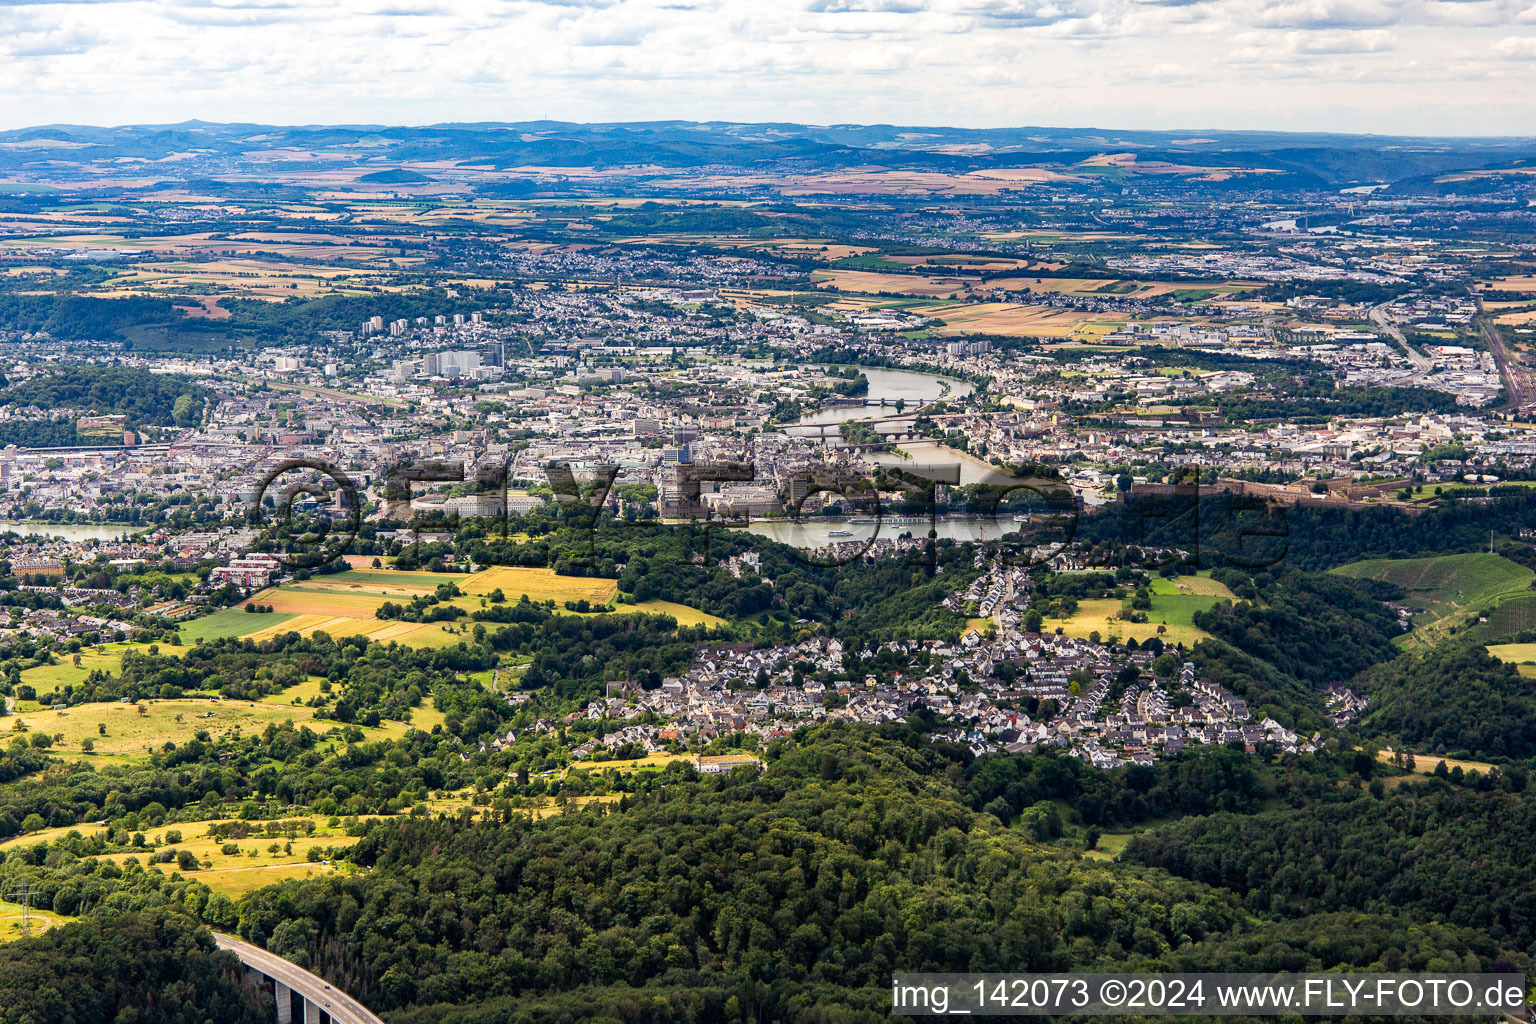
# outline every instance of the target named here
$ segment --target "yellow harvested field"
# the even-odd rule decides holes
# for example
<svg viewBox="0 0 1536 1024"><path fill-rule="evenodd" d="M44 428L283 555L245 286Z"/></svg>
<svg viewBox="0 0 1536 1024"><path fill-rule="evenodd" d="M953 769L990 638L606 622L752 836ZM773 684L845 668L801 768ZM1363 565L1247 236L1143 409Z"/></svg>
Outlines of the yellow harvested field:
<svg viewBox="0 0 1536 1024"><path fill-rule="evenodd" d="M904 256L893 253L882 253L880 258L888 263L900 263L910 267L964 267L968 270L978 270L990 273L1001 270L1028 270L1036 267L1054 270L1060 268L1063 264L1046 262L1025 257L1001 256L980 256L967 252L928 253L917 256Z"/></svg>
<svg viewBox="0 0 1536 1024"><path fill-rule="evenodd" d="M815 271L811 277L819 287L827 287L840 291L870 293L883 293L938 298L956 298L969 293L971 281L961 278L837 269Z"/></svg>
<svg viewBox="0 0 1536 1024"><path fill-rule="evenodd" d="M582 599L601 604L611 601L616 595L617 585L615 580L557 575L548 569L502 566L496 566L460 579L459 588L466 594L483 595L500 588L508 601L515 601L525 594L533 601L554 600L557 605Z"/></svg>
<svg viewBox="0 0 1536 1024"><path fill-rule="evenodd" d="M1432 775L1439 762L1444 761L1448 770L1459 767L1465 772L1476 770L1486 775L1494 766L1485 762L1468 761L1442 757L1432 754L1411 752L1414 759L1414 772L1425 775ZM1378 762L1391 763L1393 759L1393 751L1389 748L1377 752L1376 758Z"/></svg>
<svg viewBox="0 0 1536 1024"><path fill-rule="evenodd" d="M1140 642L1159 636L1167 643L1182 643L1189 647L1211 635L1195 626L1173 623L1163 624L1157 621L1138 623L1125 622L1118 618L1123 603L1116 597L1080 600L1077 614L1061 622L1065 633L1075 637L1088 638L1092 632L1098 632L1102 638L1117 636L1124 640L1135 638ZM1047 626L1052 625L1057 620L1047 620Z"/></svg>
<svg viewBox="0 0 1536 1024"><path fill-rule="evenodd" d="M485 596L500 588L507 602L516 602L524 595L536 602L554 601L557 613L568 614L565 603L585 600L593 605L611 605L618 594L616 580L558 575L549 569L497 566L472 574L442 574L363 568L269 588L250 597L249 603L270 607L280 615L251 614L220 635L235 635L258 642L292 631L304 636L323 631L334 638L360 636L382 643L396 642L415 647L443 647L462 643L475 624L465 617L453 622L418 623L377 617L375 613L387 600L402 605L419 595L430 594L441 584L456 584L462 593L449 603L470 613L479 609ZM79 681L92 667L117 668L117 655L85 653L81 669L68 664L30 669L29 682L48 684ZM685 605L658 600L615 607L615 613L647 612L672 615L681 626L720 626L725 620Z"/></svg>
<svg viewBox="0 0 1536 1024"><path fill-rule="evenodd" d="M1536 643L1507 643L1487 646L1487 650L1490 655L1502 661L1517 664L1528 662L1536 663Z"/></svg>
<svg viewBox="0 0 1536 1024"><path fill-rule="evenodd" d="M646 613L671 615L682 626L706 625L711 627L725 625L726 620L682 604L654 599L630 605L616 605L616 611L623 612L632 608Z"/></svg>
<svg viewBox="0 0 1536 1024"><path fill-rule="evenodd" d="M214 890L234 899L238 899L258 889L286 880L316 877L334 872L334 866L328 864L301 862L292 862L259 867L244 867L216 868L194 872L191 876Z"/></svg>
<svg viewBox="0 0 1536 1024"><path fill-rule="evenodd" d="M334 615L315 613L297 615L276 625L247 634L247 638L257 642L285 632L296 632L306 637L320 630L333 637L364 636L373 641L385 643L393 641L412 646L440 647L453 645L463 639L462 627L439 623L416 623L357 616Z"/></svg>
<svg viewBox="0 0 1536 1024"><path fill-rule="evenodd" d="M561 777L567 776L572 772L602 773L612 769L622 774L648 768L663 768L670 764L681 762L709 765L743 766L749 764L761 764L761 758L747 751L724 755L704 755L701 760L697 755L659 752L650 754L638 759L594 761L583 761L567 767Z"/></svg>
<svg viewBox="0 0 1536 1024"><path fill-rule="evenodd" d="M145 714L139 715L137 705L114 702L82 704L59 711L47 710L0 717L0 735L14 733L18 720L31 732L64 737L54 743L54 749L76 757L82 753L82 741L90 740L94 746L93 754L84 756L144 755L148 748L158 749L166 742L186 742L202 729L217 737L238 730L248 733L259 732L269 724L313 719L313 709L259 704L251 702L184 698L144 701ZM321 732L332 727L333 723L322 723Z"/></svg>
<svg viewBox="0 0 1536 1024"><path fill-rule="evenodd" d="M913 307L910 312L944 321L943 333L974 333L1062 338L1074 336L1089 322L1113 323L1128 320L1128 316L1099 314L1040 306L994 302L939 304Z"/></svg>
<svg viewBox="0 0 1536 1024"><path fill-rule="evenodd" d="M252 604L271 606L274 611L308 615L323 614L335 616L372 617L374 612L386 599L381 595L366 593L349 593L338 591L300 589L298 585L285 585L259 592L249 599Z"/></svg>

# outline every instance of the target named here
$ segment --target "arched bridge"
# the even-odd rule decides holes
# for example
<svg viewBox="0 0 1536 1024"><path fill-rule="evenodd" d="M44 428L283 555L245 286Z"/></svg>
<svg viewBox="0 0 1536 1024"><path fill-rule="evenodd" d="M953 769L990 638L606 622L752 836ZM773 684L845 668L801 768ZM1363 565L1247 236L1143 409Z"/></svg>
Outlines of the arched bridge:
<svg viewBox="0 0 1536 1024"><path fill-rule="evenodd" d="M278 1024L383 1024L380 1020L358 1002L317 976L266 950L227 935L214 933L219 948L233 952L259 979L260 983L271 988L276 998Z"/></svg>

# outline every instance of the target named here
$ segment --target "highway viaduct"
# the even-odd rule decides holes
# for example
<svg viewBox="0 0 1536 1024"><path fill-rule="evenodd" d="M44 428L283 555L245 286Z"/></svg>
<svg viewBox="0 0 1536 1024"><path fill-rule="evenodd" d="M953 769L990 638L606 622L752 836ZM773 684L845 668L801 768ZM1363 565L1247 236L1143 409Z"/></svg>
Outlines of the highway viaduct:
<svg viewBox="0 0 1536 1024"><path fill-rule="evenodd" d="M378 1018L359 1003L321 978L264 949L223 934L214 933L218 947L232 952L256 975L263 986L270 985L276 999L278 1024L383 1024Z"/></svg>

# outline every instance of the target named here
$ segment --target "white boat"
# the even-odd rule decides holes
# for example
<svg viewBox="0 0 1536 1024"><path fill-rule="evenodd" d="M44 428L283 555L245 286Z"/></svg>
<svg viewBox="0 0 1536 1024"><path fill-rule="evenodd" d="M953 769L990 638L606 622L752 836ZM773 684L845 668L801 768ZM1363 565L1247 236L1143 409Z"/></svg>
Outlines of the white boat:
<svg viewBox="0 0 1536 1024"><path fill-rule="evenodd" d="M844 529L835 529L828 532L828 537L848 537L853 535L852 531Z"/></svg>

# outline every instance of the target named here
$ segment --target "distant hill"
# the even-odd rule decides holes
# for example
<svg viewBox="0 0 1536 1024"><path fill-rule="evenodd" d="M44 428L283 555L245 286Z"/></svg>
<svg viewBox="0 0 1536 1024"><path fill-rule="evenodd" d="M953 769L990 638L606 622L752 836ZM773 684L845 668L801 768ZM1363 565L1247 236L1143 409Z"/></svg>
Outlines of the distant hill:
<svg viewBox="0 0 1536 1024"><path fill-rule="evenodd" d="M76 180L79 165L111 166L127 160L159 162L176 153L172 181L202 180L234 170L280 181L286 172L357 169L360 184L422 184L435 179L405 166L414 162L499 168L771 169L803 172L862 168L966 172L1025 167L1071 169L1092 158L1121 155L1077 183L1101 188L1152 164L1148 178L1223 187L1332 188L1367 183L1427 190L1444 189L1443 174L1477 170L1477 179L1526 170L1536 158L1536 138L1445 138L1244 131L1165 131L1028 127L977 129L925 126L660 121L586 124L532 121L411 126L274 126L196 122L115 127L52 125L0 132L0 173L26 171L30 180ZM294 159L273 163L269 155L278 149L295 153Z"/></svg>
<svg viewBox="0 0 1536 1024"><path fill-rule="evenodd" d="M364 174L358 180L366 183L389 184L416 184L433 182L433 178L416 172L399 169L392 169Z"/></svg>

